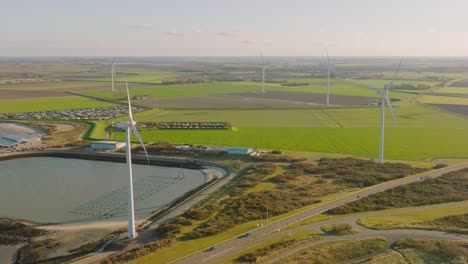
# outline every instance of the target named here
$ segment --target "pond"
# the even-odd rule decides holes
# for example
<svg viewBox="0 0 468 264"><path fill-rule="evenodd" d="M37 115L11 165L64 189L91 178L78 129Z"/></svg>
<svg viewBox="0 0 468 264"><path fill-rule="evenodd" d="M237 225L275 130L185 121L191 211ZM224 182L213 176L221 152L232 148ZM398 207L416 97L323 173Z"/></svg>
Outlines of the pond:
<svg viewBox="0 0 468 264"><path fill-rule="evenodd" d="M95 220L99 219L118 218L126 219L127 209L127 191L128 173L126 164L111 162L45 157L32 157L0 161L0 217L9 217L43 223L65 223ZM192 189L203 184L206 180L208 171L141 165L133 165L135 203L136 217L141 219Z"/></svg>

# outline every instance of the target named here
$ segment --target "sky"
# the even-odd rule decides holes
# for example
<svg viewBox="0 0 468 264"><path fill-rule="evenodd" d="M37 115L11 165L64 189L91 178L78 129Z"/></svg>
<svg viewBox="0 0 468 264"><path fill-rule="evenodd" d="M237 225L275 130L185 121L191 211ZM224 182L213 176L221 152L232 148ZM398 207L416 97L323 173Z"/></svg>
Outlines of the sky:
<svg viewBox="0 0 468 264"><path fill-rule="evenodd" d="M261 52L266 56L323 56L327 47L331 55L338 56L468 56L468 0L244 0L135 0L131 1L113 0L14 0L0 0L0 56L257 56Z"/></svg>

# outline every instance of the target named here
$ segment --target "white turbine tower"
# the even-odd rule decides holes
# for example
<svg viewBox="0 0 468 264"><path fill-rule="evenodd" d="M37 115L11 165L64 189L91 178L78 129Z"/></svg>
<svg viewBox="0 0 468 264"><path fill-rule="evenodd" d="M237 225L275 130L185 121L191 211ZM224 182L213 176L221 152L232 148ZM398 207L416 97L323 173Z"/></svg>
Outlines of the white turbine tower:
<svg viewBox="0 0 468 264"><path fill-rule="evenodd" d="M147 151L140 135L136 127L136 123L133 119L128 85L126 82L126 88L128 101L129 115L129 120L117 124L117 128L125 129L126 145L126 160L128 168L129 175L128 190L128 237L132 239L136 237L134 209L133 188L132 162L131 157L131 144L130 140L132 132L134 134L140 143L148 159Z"/></svg>
<svg viewBox="0 0 468 264"><path fill-rule="evenodd" d="M385 86L385 88L378 88L378 92L381 96L381 108L380 133L379 150L378 163L383 164L384 162L384 136L385 124L384 126L385 120L385 104L387 104L392 116L392 118L395 123L395 119L393 110L391 102L388 96L388 93L394 82L397 76L401 66L401 60L398 66L390 83Z"/></svg>
<svg viewBox="0 0 468 264"><path fill-rule="evenodd" d="M391 113L393 121L395 122L395 118L391 102L388 96L388 92L393 85L395 81L401 66L401 60L398 66L390 83L389 83L383 88L379 88L375 86L366 85L350 81L345 81L353 85L366 88L370 88L376 90L381 96L381 100L380 105L381 103L380 124L380 135L379 146L378 163L384 163L384 140L385 118L385 105L387 105Z"/></svg>
<svg viewBox="0 0 468 264"><path fill-rule="evenodd" d="M328 50L326 47L327 61L328 65L327 66L327 90L326 105L329 106L330 104L330 62Z"/></svg>
<svg viewBox="0 0 468 264"><path fill-rule="evenodd" d="M262 88L261 92L264 93L266 93L265 88L265 74L267 65L266 67L265 63L264 58L262 53L260 53L262 62Z"/></svg>
<svg viewBox="0 0 468 264"><path fill-rule="evenodd" d="M116 78L115 67L115 59L113 59L112 63L111 74L112 88L112 92L114 92L114 78Z"/></svg>

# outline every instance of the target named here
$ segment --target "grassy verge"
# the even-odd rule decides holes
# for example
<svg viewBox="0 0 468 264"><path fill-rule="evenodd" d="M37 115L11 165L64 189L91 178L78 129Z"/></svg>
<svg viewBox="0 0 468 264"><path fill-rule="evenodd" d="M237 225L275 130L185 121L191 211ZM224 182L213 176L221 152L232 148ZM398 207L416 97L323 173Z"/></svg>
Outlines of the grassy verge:
<svg viewBox="0 0 468 264"><path fill-rule="evenodd" d="M249 249L225 260L221 263L225 264L229 263L248 262L250 263L263 261L274 255L278 255L285 251L289 249L300 245L308 242L320 239L319 232L313 231L302 231L294 234L290 236L284 236L256 246Z"/></svg>
<svg viewBox="0 0 468 264"><path fill-rule="evenodd" d="M371 238L355 240L344 240L336 242L328 242L302 250L293 255L281 260L282 263L287 263L291 264L300 263L322 263L320 264L329 263L336 263L361 257L374 253L384 248L387 244L387 239L377 237L375 238Z"/></svg>
<svg viewBox="0 0 468 264"><path fill-rule="evenodd" d="M460 207L436 209L430 210L390 215L367 217L359 219L358 223L366 228L377 229L415 228L459 232L468 232L468 214L467 216L468 206L460 206ZM446 217L448 216L459 216L457 217Z"/></svg>
<svg viewBox="0 0 468 264"><path fill-rule="evenodd" d="M397 251L410 263L426 263L430 264L443 263L468 263L468 242L464 241L437 240L421 239L405 239L396 242L392 249Z"/></svg>
<svg viewBox="0 0 468 264"><path fill-rule="evenodd" d="M353 229L351 225L347 224L327 224L329 225L325 225L320 228L325 234L330 235L334 235L338 236L347 235L358 233L358 230Z"/></svg>
<svg viewBox="0 0 468 264"><path fill-rule="evenodd" d="M336 215L360 212L380 210L392 208L396 208L427 205L467 200L468 196L468 169L464 169L446 174L440 177L432 179L426 179L421 182L417 182L406 185L393 188L380 193L373 194L356 201L347 204L327 211L327 213Z"/></svg>

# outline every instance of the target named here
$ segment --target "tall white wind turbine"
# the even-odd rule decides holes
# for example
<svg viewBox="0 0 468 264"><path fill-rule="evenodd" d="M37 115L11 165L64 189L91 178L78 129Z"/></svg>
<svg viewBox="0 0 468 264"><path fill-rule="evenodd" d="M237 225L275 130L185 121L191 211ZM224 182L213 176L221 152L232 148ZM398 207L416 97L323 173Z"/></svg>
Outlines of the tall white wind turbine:
<svg viewBox="0 0 468 264"><path fill-rule="evenodd" d="M116 78L115 67L115 59L113 59L112 63L111 74L112 88L112 92L114 92L114 78Z"/></svg>
<svg viewBox="0 0 468 264"><path fill-rule="evenodd" d="M263 55L261 52L260 56L261 54L262 66L262 88L261 92L264 93L266 93L265 88L265 77L266 67Z"/></svg>
<svg viewBox="0 0 468 264"><path fill-rule="evenodd" d="M379 150L378 163L383 164L384 162L384 136L385 124L384 126L385 120L385 105L386 103L391 113L393 120L395 121L394 113L393 110L391 102L388 96L388 93L394 82L397 76L401 66L401 60L398 66L390 83L385 86L385 88L380 88L379 87L378 92L381 96L381 108L380 133Z"/></svg>
<svg viewBox="0 0 468 264"><path fill-rule="evenodd" d="M353 85L366 88L370 88L376 90L381 96L381 100L380 105L381 103L380 124L380 130L378 162L380 164L384 163L384 141L385 119L385 105L387 105L391 113L393 121L395 122L395 118L391 101L388 96L388 92L393 85L396 79L400 69L401 65L401 60L398 66L390 83L389 83L383 88L379 88L375 86L367 85L362 84L350 81L345 81Z"/></svg>
<svg viewBox="0 0 468 264"><path fill-rule="evenodd" d="M329 57L328 48L326 48L327 60L327 90L326 105L329 106L330 104L330 61Z"/></svg>
<svg viewBox="0 0 468 264"><path fill-rule="evenodd" d="M130 140L132 132L134 134L140 143L148 160L148 155L145 146L141 137L136 127L136 123L133 119L129 90L127 82L126 87L128 102L129 120L117 124L117 128L125 129L126 145L126 160L128 168L129 175L128 190L128 237L132 239L136 237L134 209L133 186L132 164L131 155L131 144Z"/></svg>

